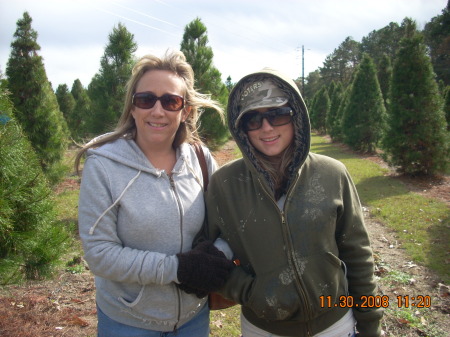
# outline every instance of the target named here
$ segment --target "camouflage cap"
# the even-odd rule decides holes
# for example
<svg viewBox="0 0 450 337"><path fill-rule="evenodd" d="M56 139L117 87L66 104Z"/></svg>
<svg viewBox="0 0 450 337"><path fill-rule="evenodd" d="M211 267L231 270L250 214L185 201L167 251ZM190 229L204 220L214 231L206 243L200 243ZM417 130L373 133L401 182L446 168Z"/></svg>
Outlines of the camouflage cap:
<svg viewBox="0 0 450 337"><path fill-rule="evenodd" d="M240 111L234 126L238 127L240 120L244 114L252 110L261 108L280 107L288 102L288 98L285 93L269 79L265 79L267 80L253 82L248 85L243 91L240 98L240 103L237 105Z"/></svg>

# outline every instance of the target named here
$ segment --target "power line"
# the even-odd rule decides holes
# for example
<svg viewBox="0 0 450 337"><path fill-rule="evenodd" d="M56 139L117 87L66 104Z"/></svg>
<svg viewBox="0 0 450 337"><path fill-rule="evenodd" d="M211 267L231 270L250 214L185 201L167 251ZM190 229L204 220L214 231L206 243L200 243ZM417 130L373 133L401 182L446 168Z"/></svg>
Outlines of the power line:
<svg viewBox="0 0 450 337"><path fill-rule="evenodd" d="M177 28L182 28L170 22L166 21L160 19L149 15L139 11L122 5L117 3L112 2L112 4L123 8L136 13L140 15L145 16L154 20L170 25Z"/></svg>
<svg viewBox="0 0 450 337"><path fill-rule="evenodd" d="M178 35L159 28L151 26L136 20L131 19L103 9L95 7L98 10L106 13L120 18L137 24L156 30L167 34L176 37L180 36Z"/></svg>

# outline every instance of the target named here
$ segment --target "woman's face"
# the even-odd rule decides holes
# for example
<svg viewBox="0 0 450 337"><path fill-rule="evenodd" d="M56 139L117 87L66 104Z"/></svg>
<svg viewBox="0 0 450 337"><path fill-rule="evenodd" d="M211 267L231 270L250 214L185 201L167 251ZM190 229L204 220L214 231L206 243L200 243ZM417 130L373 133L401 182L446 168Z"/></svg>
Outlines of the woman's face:
<svg viewBox="0 0 450 337"><path fill-rule="evenodd" d="M251 144L259 151L265 155L277 161L279 157L286 149L290 145L294 138L294 127L292 122L284 125L276 126L271 125L265 117L262 121L262 125L260 129L246 131ZM274 108L262 108L254 110L262 113Z"/></svg>
<svg viewBox="0 0 450 337"><path fill-rule="evenodd" d="M137 144L143 149L158 147L171 147L177 131L181 122L187 118L189 114L189 107L185 107L178 111L170 111L163 108L159 99L152 108L144 109L133 105L131 112L135 120L137 132L136 139ZM164 70L152 70L145 73L136 85L136 93L148 92L160 97L166 94L172 94L184 97L185 93L185 85L183 80L179 76L172 72Z"/></svg>

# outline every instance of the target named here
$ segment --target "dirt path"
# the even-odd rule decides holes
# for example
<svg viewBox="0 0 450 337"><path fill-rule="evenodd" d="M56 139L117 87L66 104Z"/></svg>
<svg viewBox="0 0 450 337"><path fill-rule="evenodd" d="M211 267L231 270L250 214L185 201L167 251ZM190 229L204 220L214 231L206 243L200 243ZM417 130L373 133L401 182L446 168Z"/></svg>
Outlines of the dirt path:
<svg viewBox="0 0 450 337"><path fill-rule="evenodd" d="M383 330L387 336L436 336L444 337L450 335L450 292L449 287L443 284L438 276L427 268L413 263L398 243L396 236L390 229L370 217L369 213L365 211L365 221L371 240L372 246L375 256L377 270L376 274L379 278L380 293L389 297L390 303L386 311ZM429 296L431 308L416 308L411 305L409 309L399 305L398 296L409 298L410 304L421 302L415 299L423 295L426 302ZM388 276L393 270L397 276L394 278Z"/></svg>
<svg viewBox="0 0 450 337"><path fill-rule="evenodd" d="M369 210L365 209L366 224L370 235L377 264L377 274L382 295L388 296L390 300L383 323L384 336L401 337L412 337L419 336L442 337L450 335L450 296L449 288L441 283L440 279L428 269L413 263L397 243L396 234L372 218ZM62 270L55 279L43 282L33 282L25 285L0 288L0 336L9 337L67 336L72 337L96 336L95 290L92 275L86 270L80 274L75 274ZM398 308L397 296L418 297L417 296L430 296L431 308ZM234 157L234 142L229 142L218 152L214 154L220 166ZM390 271L398 271L399 279L386 278ZM442 194L448 198L449 194Z"/></svg>

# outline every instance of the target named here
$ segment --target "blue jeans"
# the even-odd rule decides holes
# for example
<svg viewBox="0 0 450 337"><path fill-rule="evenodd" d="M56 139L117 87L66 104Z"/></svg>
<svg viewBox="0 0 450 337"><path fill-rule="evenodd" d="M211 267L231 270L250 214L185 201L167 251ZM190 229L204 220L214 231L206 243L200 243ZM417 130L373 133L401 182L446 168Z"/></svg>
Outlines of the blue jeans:
<svg viewBox="0 0 450 337"><path fill-rule="evenodd" d="M189 321L175 331L177 332L163 332L139 328L127 325L114 321L102 312L97 305L98 327L98 337L170 337L174 336L179 337L209 337L209 308L207 304L200 310L200 312Z"/></svg>

